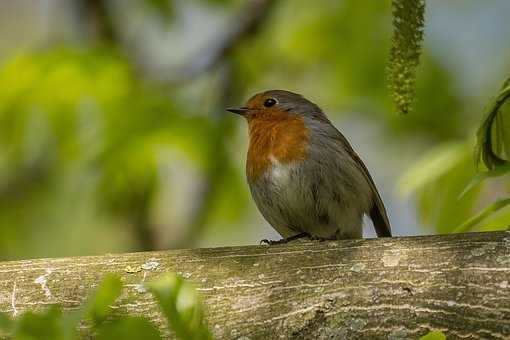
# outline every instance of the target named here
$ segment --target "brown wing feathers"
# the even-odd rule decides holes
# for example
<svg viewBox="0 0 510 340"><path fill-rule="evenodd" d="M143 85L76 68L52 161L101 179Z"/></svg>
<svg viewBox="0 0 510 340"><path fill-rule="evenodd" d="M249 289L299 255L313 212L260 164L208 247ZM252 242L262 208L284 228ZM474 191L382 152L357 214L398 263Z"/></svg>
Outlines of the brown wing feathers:
<svg viewBox="0 0 510 340"><path fill-rule="evenodd" d="M349 153L356 162L362 171L368 182L371 188L373 196L373 205L369 213L371 219L378 237L392 237L391 228L384 204L381 198L374 182L368 170L365 165L361 159L356 153L348 141L342 133L335 128L336 132L337 131L342 143L346 148Z"/></svg>

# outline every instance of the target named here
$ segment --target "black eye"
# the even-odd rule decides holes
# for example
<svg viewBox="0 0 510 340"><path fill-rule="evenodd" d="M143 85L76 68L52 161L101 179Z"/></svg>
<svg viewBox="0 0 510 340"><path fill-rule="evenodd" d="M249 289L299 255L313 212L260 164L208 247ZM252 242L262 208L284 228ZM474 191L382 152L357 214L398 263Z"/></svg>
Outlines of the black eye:
<svg viewBox="0 0 510 340"><path fill-rule="evenodd" d="M266 107L270 107L275 105L277 103L275 99L271 98L265 100L263 105Z"/></svg>

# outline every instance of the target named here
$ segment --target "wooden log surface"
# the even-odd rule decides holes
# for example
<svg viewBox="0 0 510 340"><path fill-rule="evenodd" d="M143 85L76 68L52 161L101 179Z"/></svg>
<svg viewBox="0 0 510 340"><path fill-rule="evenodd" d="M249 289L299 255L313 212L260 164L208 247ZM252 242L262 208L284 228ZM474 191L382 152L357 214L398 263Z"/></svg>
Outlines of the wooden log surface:
<svg viewBox="0 0 510 340"><path fill-rule="evenodd" d="M162 317L151 295L139 285L167 271L175 271L196 284L204 299L209 326L217 339L350 339L355 338L416 339L434 329L442 330L449 338L510 339L510 232L491 232L435 236L320 242L309 242L270 246L251 246L136 253L70 258L26 260L0 263L0 311L15 314L57 303L68 309L76 308L88 297L106 273L116 273L121 276L125 287L122 297L114 308L120 313L128 313L147 316L169 334Z"/></svg>

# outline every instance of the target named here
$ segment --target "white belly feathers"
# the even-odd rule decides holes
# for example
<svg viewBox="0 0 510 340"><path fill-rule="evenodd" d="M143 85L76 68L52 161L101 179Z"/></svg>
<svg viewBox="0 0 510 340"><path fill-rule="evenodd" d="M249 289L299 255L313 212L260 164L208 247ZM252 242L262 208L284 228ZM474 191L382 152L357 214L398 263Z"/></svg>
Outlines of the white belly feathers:
<svg viewBox="0 0 510 340"><path fill-rule="evenodd" d="M278 186L285 186L289 184L291 172L294 169L295 165L291 164L283 164L278 161L273 155L269 155L269 159L271 162L271 166L269 170L269 175L273 183Z"/></svg>

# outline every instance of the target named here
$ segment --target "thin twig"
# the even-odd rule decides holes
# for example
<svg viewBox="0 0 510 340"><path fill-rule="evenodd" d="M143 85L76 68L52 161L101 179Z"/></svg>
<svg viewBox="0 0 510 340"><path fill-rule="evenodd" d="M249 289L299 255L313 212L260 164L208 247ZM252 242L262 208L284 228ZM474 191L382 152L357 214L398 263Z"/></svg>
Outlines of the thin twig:
<svg viewBox="0 0 510 340"><path fill-rule="evenodd" d="M214 69L223 61L228 58L235 49L243 42L255 34L263 25L270 12L271 8L277 0L251 0L245 6L235 17L230 25L230 29L223 33L218 39L205 49L193 60L186 66L177 68L173 71L159 72L167 79L163 81L171 85L179 85L190 81Z"/></svg>
<svg viewBox="0 0 510 340"><path fill-rule="evenodd" d="M276 1L272 0L251 0L238 17L237 24L233 30L225 34L220 42L218 42L215 48L200 57L181 73L172 84L177 85L181 82L189 81L200 75L213 69L219 68L221 72L219 99L213 113L216 128L211 139L211 149L209 154L208 169L201 187L198 192L200 199L195 205L193 213L193 218L187 231L187 235L179 242L178 247L190 247L199 239L210 213L220 185L223 181L225 163L228 161L227 157L226 142L234 133L235 127L226 114L225 107L238 98L241 91L239 82L237 80L231 61L232 52L243 42L253 37L263 25L269 14L270 8Z"/></svg>
<svg viewBox="0 0 510 340"><path fill-rule="evenodd" d="M79 16L82 18L83 23L83 28L89 39L97 40L110 43L117 43L118 39L111 16L108 10L108 5L105 0L80 0L77 4L79 12L84 14Z"/></svg>
<svg viewBox="0 0 510 340"><path fill-rule="evenodd" d="M225 113L225 107L232 103L237 94L238 90L231 64L228 60L223 62L220 74L218 100L212 112L212 116L215 126L213 133L210 139L211 148L208 155L207 168L206 174L201 186L198 190L198 201L194 204L194 208L192 214L192 220L188 228L186 236L179 242L179 247L191 247L199 239L207 220L214 205L214 201L221 186L224 181L225 169L225 165L228 161L227 148L226 141L231 138L235 130L235 126L232 121Z"/></svg>

